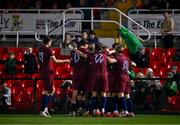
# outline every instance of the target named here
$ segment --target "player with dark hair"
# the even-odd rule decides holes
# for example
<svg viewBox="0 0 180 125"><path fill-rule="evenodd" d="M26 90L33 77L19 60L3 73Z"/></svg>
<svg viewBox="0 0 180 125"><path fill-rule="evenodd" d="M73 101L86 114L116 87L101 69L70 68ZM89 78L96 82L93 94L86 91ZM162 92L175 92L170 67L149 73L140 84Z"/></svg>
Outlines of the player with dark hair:
<svg viewBox="0 0 180 125"><path fill-rule="evenodd" d="M44 97L43 95L41 110L40 114L43 116L48 117L52 117L49 114L48 110L48 106L50 98L54 93L55 92L55 88L53 86L54 77L53 72L53 60L56 63L70 63L70 60L62 60L56 59L56 58L53 54L51 49L50 49L52 41L52 39L48 36L44 38L43 43L44 45L39 48L38 51L38 59L40 66L40 74L41 78L44 82L45 86Z"/></svg>
<svg viewBox="0 0 180 125"><path fill-rule="evenodd" d="M71 108L70 115L75 116L77 112L76 112L78 108L78 106L80 107L79 108L82 112L83 104L84 102L82 97L85 92L85 85L87 84L88 74L87 72L88 68L88 63L86 58L80 56L74 51L71 52L71 57L73 69L73 79L72 77L73 83L73 92L71 102ZM87 52L88 45L88 41L86 40L82 40L78 49L82 52L86 54ZM78 96L78 94L79 92L79 95L81 91L82 92L80 96ZM79 105L78 105L77 104L77 100L78 102ZM77 96L78 97L78 101L77 98Z"/></svg>
<svg viewBox="0 0 180 125"><path fill-rule="evenodd" d="M123 54L124 48L122 45L118 45L115 50L116 52L116 58L115 58L117 62L116 61L115 67L116 71L115 78L115 82L117 86L114 88L116 88L115 92L118 93L119 102L122 106L123 110L121 115L124 116L134 116L133 110L133 106L132 101L130 97L130 92L131 92L129 80L130 81L128 70L129 68L129 59ZM128 112L129 110L129 114Z"/></svg>

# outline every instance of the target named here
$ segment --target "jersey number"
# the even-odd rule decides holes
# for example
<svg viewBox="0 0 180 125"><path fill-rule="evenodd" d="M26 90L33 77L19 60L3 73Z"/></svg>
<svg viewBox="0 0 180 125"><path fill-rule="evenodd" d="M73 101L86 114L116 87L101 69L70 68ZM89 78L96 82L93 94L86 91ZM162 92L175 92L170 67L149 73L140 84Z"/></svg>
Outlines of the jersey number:
<svg viewBox="0 0 180 125"><path fill-rule="evenodd" d="M123 66L123 70L128 71L129 64L128 61L124 61Z"/></svg>
<svg viewBox="0 0 180 125"><path fill-rule="evenodd" d="M74 57L72 58L74 58L74 62L77 63L79 61L80 57L77 53L74 53Z"/></svg>
<svg viewBox="0 0 180 125"><path fill-rule="evenodd" d="M102 63L104 61L103 56L102 54L95 54L95 63Z"/></svg>

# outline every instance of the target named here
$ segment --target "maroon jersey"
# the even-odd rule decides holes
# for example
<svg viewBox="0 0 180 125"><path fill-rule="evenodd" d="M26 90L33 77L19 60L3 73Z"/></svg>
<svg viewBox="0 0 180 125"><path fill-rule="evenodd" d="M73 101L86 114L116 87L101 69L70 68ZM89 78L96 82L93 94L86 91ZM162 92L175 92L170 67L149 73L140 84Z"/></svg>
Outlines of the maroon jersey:
<svg viewBox="0 0 180 125"><path fill-rule="evenodd" d="M108 91L108 79L107 64L107 54L103 52L97 52L93 53L88 53L88 59L91 65L92 71L91 69L92 75L91 81L92 83L92 91L104 92Z"/></svg>
<svg viewBox="0 0 180 125"><path fill-rule="evenodd" d="M119 54L121 55L117 55L116 57L117 63L115 65L116 74L115 75L115 84L116 82L115 86L117 87L114 88L114 92L127 93L127 94L130 93L131 89L130 91L129 76L128 72L129 66L129 60L126 56Z"/></svg>
<svg viewBox="0 0 180 125"><path fill-rule="evenodd" d="M71 61L73 68L73 73L76 74L86 74L87 72L87 70L88 66L87 68L88 63L86 58L80 56L74 51L72 51L71 54L71 60L73 61ZM83 53L87 54L85 53L87 53L87 49L82 48L78 49Z"/></svg>
<svg viewBox="0 0 180 125"><path fill-rule="evenodd" d="M73 66L73 79L72 77L73 83L73 89L76 90L82 91L85 92L86 85L85 87L88 78L87 73L88 67L87 63L88 65L87 59L78 55L75 51L72 51L71 54L71 60L72 60L71 62ZM79 50L84 53L87 53L87 49L81 48Z"/></svg>
<svg viewBox="0 0 180 125"><path fill-rule="evenodd" d="M43 46L39 48L38 51L38 59L40 66L40 74L53 73L53 64L51 59L49 58L53 55L51 49L47 47Z"/></svg>
<svg viewBox="0 0 180 125"><path fill-rule="evenodd" d="M129 59L124 55L120 55L122 54L116 56L117 63L115 64L116 74L117 77L127 77L125 78L129 79L129 75L128 71L129 67Z"/></svg>
<svg viewBox="0 0 180 125"><path fill-rule="evenodd" d="M97 74L101 73L105 74L103 73L107 73L107 54L104 52L97 52L93 53L88 53L88 59L92 65L92 71Z"/></svg>

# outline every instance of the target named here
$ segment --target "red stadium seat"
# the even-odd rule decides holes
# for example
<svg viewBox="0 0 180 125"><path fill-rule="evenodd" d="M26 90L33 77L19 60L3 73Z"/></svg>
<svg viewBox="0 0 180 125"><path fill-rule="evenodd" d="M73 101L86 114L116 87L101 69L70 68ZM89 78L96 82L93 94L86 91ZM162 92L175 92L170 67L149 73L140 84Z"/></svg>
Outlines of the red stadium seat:
<svg viewBox="0 0 180 125"><path fill-rule="evenodd" d="M53 63L53 69L55 69L61 64L58 64L54 62Z"/></svg>
<svg viewBox="0 0 180 125"><path fill-rule="evenodd" d="M60 95L61 91L61 88L59 87L57 87L55 93L56 95Z"/></svg>
<svg viewBox="0 0 180 125"><path fill-rule="evenodd" d="M56 69L55 72L55 78L60 78L62 74L64 69L63 68L60 64Z"/></svg>
<svg viewBox="0 0 180 125"><path fill-rule="evenodd" d="M24 64L18 64L16 67L17 74L18 73L23 73L24 71Z"/></svg>
<svg viewBox="0 0 180 125"><path fill-rule="evenodd" d="M21 48L22 50L22 54L24 55L28 48Z"/></svg>
<svg viewBox="0 0 180 125"><path fill-rule="evenodd" d="M8 48L8 52L13 52L15 55L16 56L20 53L22 53L22 49L20 48L15 48L11 47L13 48Z"/></svg>
<svg viewBox="0 0 180 125"><path fill-rule="evenodd" d="M161 48L156 48L152 49L150 57L150 62L154 63L153 62L153 61L157 61L162 59L161 58L164 54L165 56L165 50Z"/></svg>
<svg viewBox="0 0 180 125"><path fill-rule="evenodd" d="M143 73L144 72L143 69L144 68L134 67L134 72L137 73L139 72Z"/></svg>
<svg viewBox="0 0 180 125"><path fill-rule="evenodd" d="M10 57L9 56L8 54L3 54L2 59L1 60L5 61L6 60Z"/></svg>
<svg viewBox="0 0 180 125"><path fill-rule="evenodd" d="M155 75L158 76L159 74L159 69L163 67L164 67L162 62L160 61L154 61L151 67L152 68Z"/></svg>
<svg viewBox="0 0 180 125"><path fill-rule="evenodd" d="M43 94L44 88L44 82L41 80L37 80L37 92L38 100L39 102Z"/></svg>
<svg viewBox="0 0 180 125"><path fill-rule="evenodd" d="M22 85L21 83L22 88L34 87L34 81L32 80L23 80Z"/></svg>
<svg viewBox="0 0 180 125"><path fill-rule="evenodd" d="M18 94L15 99L14 102L17 103L22 103L24 99L23 95L22 94Z"/></svg>
<svg viewBox="0 0 180 125"><path fill-rule="evenodd" d="M24 55L21 53L19 53L16 58L17 61L20 62L24 62Z"/></svg>
<svg viewBox="0 0 180 125"><path fill-rule="evenodd" d="M52 51L54 55L58 58L60 58L61 54L59 53L61 53L61 49L59 48L52 48Z"/></svg>
<svg viewBox="0 0 180 125"><path fill-rule="evenodd" d="M152 66L150 66L154 69L160 69L162 65L162 62L160 61L154 61Z"/></svg>
<svg viewBox="0 0 180 125"><path fill-rule="evenodd" d="M0 53L5 54L3 53L8 53L7 48L4 48L0 47Z"/></svg>
<svg viewBox="0 0 180 125"><path fill-rule="evenodd" d="M54 86L55 88L60 87L60 86L63 82L63 80L54 80Z"/></svg>
<svg viewBox="0 0 180 125"><path fill-rule="evenodd" d="M180 111L180 96L171 96L173 97L168 97L168 101L169 103L168 108L173 109L176 111Z"/></svg>
<svg viewBox="0 0 180 125"><path fill-rule="evenodd" d="M173 61L175 62L170 62L167 64L167 68L169 72L170 71L172 67L173 66L177 66L178 68L180 63L178 62Z"/></svg>
<svg viewBox="0 0 180 125"><path fill-rule="evenodd" d="M173 57L174 56L176 52L176 48L169 48L167 51L167 55Z"/></svg>
<svg viewBox="0 0 180 125"><path fill-rule="evenodd" d="M34 95L34 88L32 87L28 87L26 93L28 95Z"/></svg>
<svg viewBox="0 0 180 125"><path fill-rule="evenodd" d="M0 60L4 59L3 58L3 55L8 53L7 50L7 48L0 48Z"/></svg>
<svg viewBox="0 0 180 125"><path fill-rule="evenodd" d="M33 52L37 57L38 55L38 48L33 48Z"/></svg>
<svg viewBox="0 0 180 125"><path fill-rule="evenodd" d="M19 95L15 96L15 98L13 102L13 107L18 111L25 111L26 106L25 103L25 98L23 94L17 94Z"/></svg>
<svg viewBox="0 0 180 125"><path fill-rule="evenodd" d="M165 68L160 68L159 73L159 77L164 78L168 77L167 76L167 72L168 74L166 66Z"/></svg>
<svg viewBox="0 0 180 125"><path fill-rule="evenodd" d="M12 101L16 101L17 94L18 95L22 95L23 93L21 88L19 87L13 87L12 90Z"/></svg>
<svg viewBox="0 0 180 125"><path fill-rule="evenodd" d="M21 73L20 74L16 74L17 78L30 78L30 75L29 74Z"/></svg>
<svg viewBox="0 0 180 125"><path fill-rule="evenodd" d="M18 80L7 80L6 82L9 87L20 87L20 84L19 84Z"/></svg>
<svg viewBox="0 0 180 125"><path fill-rule="evenodd" d="M40 78L40 74L38 73L34 73L36 74L32 74L32 77L33 79Z"/></svg>
<svg viewBox="0 0 180 125"><path fill-rule="evenodd" d="M41 88L40 89L44 88L44 82L41 80L37 80L37 88Z"/></svg>
<svg viewBox="0 0 180 125"><path fill-rule="evenodd" d="M28 87L26 93L26 110L31 109L29 110L33 109L34 99L34 88L32 87Z"/></svg>

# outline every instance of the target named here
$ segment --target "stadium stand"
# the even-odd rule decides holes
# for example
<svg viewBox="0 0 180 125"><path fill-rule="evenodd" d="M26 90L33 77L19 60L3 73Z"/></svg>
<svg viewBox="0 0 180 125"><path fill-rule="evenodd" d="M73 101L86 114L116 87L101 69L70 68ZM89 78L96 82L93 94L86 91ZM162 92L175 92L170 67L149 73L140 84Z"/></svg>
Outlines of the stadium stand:
<svg viewBox="0 0 180 125"><path fill-rule="evenodd" d="M8 86L13 89L12 90L13 105L15 109L21 111L28 110L33 108L34 100L34 86L35 82L33 81L36 79L40 78L39 74L37 73L32 75L23 73L23 64L17 66L18 73L16 75L17 78L20 78L20 80L7 80L7 86ZM161 48L155 48L157 49L152 49L151 52L148 48L149 51L151 63L151 67L154 71L155 75L160 77L161 78L166 78L168 70L169 72L173 65L180 66L180 62L171 61L176 49L174 48L169 49L166 55L165 54L164 50ZM72 73L72 67L68 64L54 64L55 72L55 78L67 78L71 77ZM39 107L42 96L43 89L44 85L42 81L40 80L36 80L37 84L36 88L37 92L37 97L38 107ZM168 109L180 109L179 104L180 104L179 100L179 96L175 96L173 97L169 97L169 102L170 108ZM60 87L63 81L64 80L55 80L54 84L56 89L56 94L60 96L61 91ZM22 49L20 48L16 49L12 48L0 48L1 52L5 54L6 50L10 50L17 53L20 53ZM135 73L141 72L145 74L146 74L146 72L147 68L143 68L135 67L134 70ZM0 64L0 71L1 76L6 77L5 73L4 72L4 64ZM58 53L59 49L54 48L53 50L56 50L55 55L58 54L56 55L62 56ZM168 55L166 63L164 63L164 60L159 56L166 58ZM26 79L32 78L33 80L21 80L21 78ZM129 53L127 49L126 48L125 53ZM164 82L164 80L161 80L162 85ZM25 95L23 94L21 93L25 93ZM27 98L26 99L26 100L23 99ZM125 54L128 55L130 54Z"/></svg>

